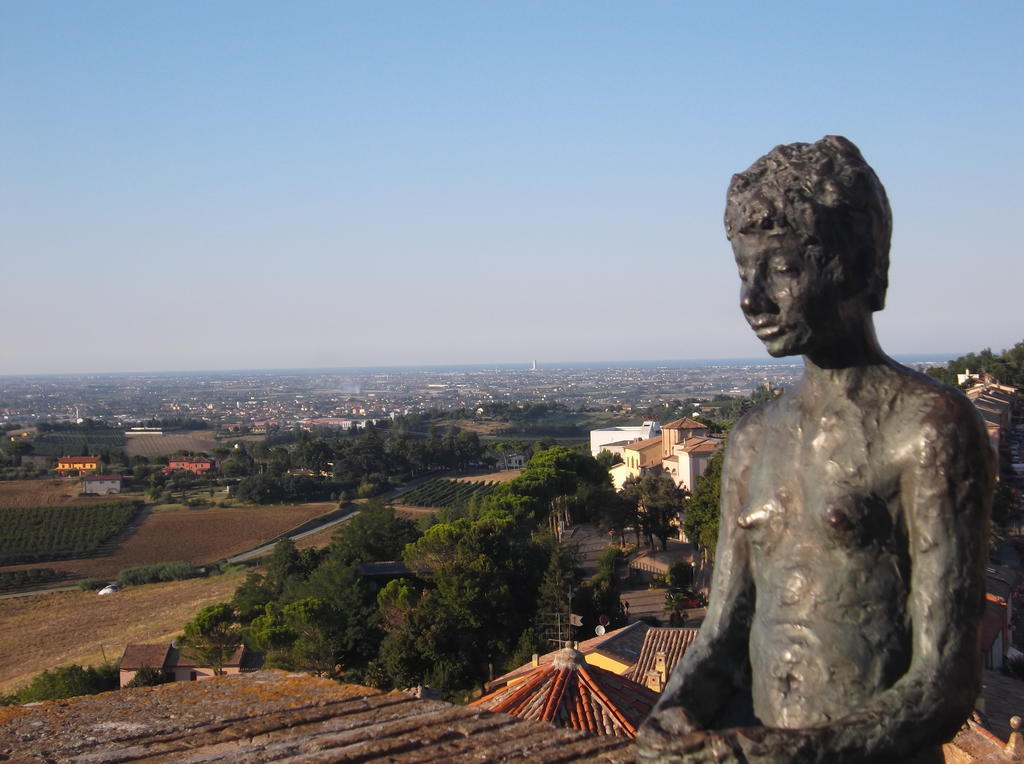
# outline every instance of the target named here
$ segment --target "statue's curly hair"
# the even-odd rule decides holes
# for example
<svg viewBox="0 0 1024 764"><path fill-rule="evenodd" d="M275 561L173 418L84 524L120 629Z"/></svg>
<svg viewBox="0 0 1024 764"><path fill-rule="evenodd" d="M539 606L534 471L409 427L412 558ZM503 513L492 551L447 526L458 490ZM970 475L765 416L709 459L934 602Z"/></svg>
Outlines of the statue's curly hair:
<svg viewBox="0 0 1024 764"><path fill-rule="evenodd" d="M802 238L807 252L852 291L864 294L872 311L884 308L892 224L891 210L884 188L855 145L842 136L826 136L813 144L799 143L778 146L755 162L749 169L733 176L729 187L725 215L726 232L730 241L738 233L793 233Z"/></svg>

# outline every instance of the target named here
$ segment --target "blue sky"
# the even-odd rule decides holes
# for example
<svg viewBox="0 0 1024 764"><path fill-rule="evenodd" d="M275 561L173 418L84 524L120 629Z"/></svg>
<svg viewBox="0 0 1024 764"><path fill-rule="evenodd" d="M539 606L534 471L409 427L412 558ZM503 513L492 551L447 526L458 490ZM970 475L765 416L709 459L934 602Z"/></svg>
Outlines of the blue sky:
<svg viewBox="0 0 1024 764"><path fill-rule="evenodd" d="M1024 271L1016 225L1024 157L1022 107L1024 4L1017 2L699 3L524 2L58 2L0 2L0 274L0 374L596 360L765 356L737 309L738 281L721 222L727 180L776 144L841 133L857 143L888 189L895 221L888 307L877 319L882 346L896 354L1002 349L1024 338L1018 303Z"/></svg>

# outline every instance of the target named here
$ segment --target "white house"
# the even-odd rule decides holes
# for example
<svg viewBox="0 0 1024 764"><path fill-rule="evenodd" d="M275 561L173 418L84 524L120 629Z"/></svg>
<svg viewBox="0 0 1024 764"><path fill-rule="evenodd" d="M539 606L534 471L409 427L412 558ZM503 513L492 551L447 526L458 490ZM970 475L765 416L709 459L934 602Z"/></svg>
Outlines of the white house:
<svg viewBox="0 0 1024 764"><path fill-rule="evenodd" d="M657 421L645 421L640 426L604 428L590 431L590 445L592 455L596 457L602 450L612 450L605 447L613 445L620 446L639 440L646 440L661 434L661 427Z"/></svg>

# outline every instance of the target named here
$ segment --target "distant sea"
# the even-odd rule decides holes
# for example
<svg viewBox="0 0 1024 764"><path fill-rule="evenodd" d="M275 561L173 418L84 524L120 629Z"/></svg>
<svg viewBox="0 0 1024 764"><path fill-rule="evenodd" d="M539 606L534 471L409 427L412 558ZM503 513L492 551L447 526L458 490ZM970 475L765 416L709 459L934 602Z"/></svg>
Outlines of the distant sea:
<svg viewBox="0 0 1024 764"><path fill-rule="evenodd" d="M88 377L155 376L177 377L186 376L233 375L375 374L424 372L435 373L486 371L521 371L530 369L531 362L493 363L429 365L362 366L344 367L282 368L170 371L2 375L10 377ZM652 369L733 367L752 366L800 366L802 361L795 357L777 358L762 356L750 358L682 359L609 361L537 361L537 371L552 370ZM909 365L924 363L944 366L949 360L962 356L962 351L957 353L899 354L892 356L899 362Z"/></svg>

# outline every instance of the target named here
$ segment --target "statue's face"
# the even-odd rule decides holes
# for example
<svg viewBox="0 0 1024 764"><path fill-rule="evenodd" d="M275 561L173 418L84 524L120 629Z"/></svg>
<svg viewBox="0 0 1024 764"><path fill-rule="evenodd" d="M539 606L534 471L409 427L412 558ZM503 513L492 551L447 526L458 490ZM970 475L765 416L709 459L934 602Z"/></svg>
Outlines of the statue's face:
<svg viewBox="0 0 1024 764"><path fill-rule="evenodd" d="M748 322L772 357L807 354L834 340L842 331L839 291L808 254L799 237L793 234L773 235L756 232L733 235L732 244L741 281L740 306Z"/></svg>

